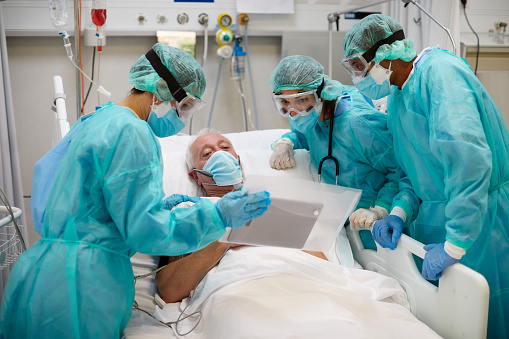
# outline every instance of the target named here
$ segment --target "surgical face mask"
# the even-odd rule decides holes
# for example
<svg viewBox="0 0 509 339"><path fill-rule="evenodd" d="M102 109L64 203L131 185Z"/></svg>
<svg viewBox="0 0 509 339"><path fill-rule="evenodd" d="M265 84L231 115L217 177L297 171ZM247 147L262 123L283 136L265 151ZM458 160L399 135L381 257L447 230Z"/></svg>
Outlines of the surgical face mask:
<svg viewBox="0 0 509 339"><path fill-rule="evenodd" d="M240 166L240 159L235 158L232 154L225 151L216 151L212 155L205 164L203 170L193 169L197 172L213 178L217 186L228 186L232 185L236 188L238 188L242 185L243 179L242 170Z"/></svg>
<svg viewBox="0 0 509 339"><path fill-rule="evenodd" d="M391 94L390 76L392 72L389 64L389 69L384 69L380 64L376 64L369 72L366 77L362 79L355 84L356 88L363 94L368 97L374 100L380 99Z"/></svg>
<svg viewBox="0 0 509 339"><path fill-rule="evenodd" d="M186 125L186 121L181 120L176 113L176 109L168 102L164 102L158 105L152 104L151 108L151 112L147 121L152 130L156 136L162 138L174 135L181 131Z"/></svg>
<svg viewBox="0 0 509 339"><path fill-rule="evenodd" d="M309 132L313 129L317 122L321 112L317 112L317 110L313 110L311 113L305 116L300 116L300 115L293 117L289 117L290 125L292 128L304 134L308 133Z"/></svg>

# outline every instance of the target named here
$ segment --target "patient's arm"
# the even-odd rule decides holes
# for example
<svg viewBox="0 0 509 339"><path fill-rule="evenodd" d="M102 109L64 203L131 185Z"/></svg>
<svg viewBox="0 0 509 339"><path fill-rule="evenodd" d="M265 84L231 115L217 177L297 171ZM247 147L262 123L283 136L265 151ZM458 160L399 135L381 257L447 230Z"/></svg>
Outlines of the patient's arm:
<svg viewBox="0 0 509 339"><path fill-rule="evenodd" d="M229 243L223 243L216 241L206 247L187 256L179 260L172 262L165 267L156 275L155 280L160 295L163 300L168 303L177 302L189 296L190 292L194 289L198 282L197 281L201 274L211 266L224 252L228 247ZM202 274L200 281L206 275Z"/></svg>

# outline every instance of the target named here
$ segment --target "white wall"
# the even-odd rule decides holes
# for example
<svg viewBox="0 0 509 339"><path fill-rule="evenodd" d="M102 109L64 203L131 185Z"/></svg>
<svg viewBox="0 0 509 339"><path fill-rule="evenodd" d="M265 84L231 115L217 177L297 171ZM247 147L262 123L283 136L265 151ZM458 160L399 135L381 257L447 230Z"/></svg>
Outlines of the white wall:
<svg viewBox="0 0 509 339"><path fill-rule="evenodd" d="M7 32L7 43L22 174L28 228L31 232L30 243L39 238L33 230L29 208L34 163L52 147L52 125L50 110L53 98L53 75L62 75L66 90L68 115L72 124L76 119L76 71L67 59L61 38L56 36L50 22L46 19L46 33L37 33L30 18L40 20L41 13L47 13L47 0L27 1L9 0L0 3L6 9L12 9L20 3L25 3L19 12L13 12L5 19L12 27ZM301 24L305 24L312 30L327 31L327 25L324 13L350 8L370 1L356 0L295 0L297 15L279 15L275 17L266 15L251 16L253 30L257 31L256 36L249 37L249 49L255 87L260 129L288 128L288 121L276 113L271 98L268 83L270 74L281 58L281 35L283 30L302 29ZM144 36L137 35L123 36L118 32L107 37L107 43L101 55L101 70L100 79L103 86L112 93L115 99L121 100L130 88L127 77L130 66L156 42L155 34L144 32ZM225 133L243 131L243 123L238 92L229 77L228 62L223 67L211 126ZM487 31L497 19L509 22L509 0L468 0L467 12L471 23L478 31ZM209 104L194 118L193 129L194 133L206 125L217 76L219 58L215 55L217 45L211 37L205 70L207 78L207 88L203 99ZM84 70L90 75L92 48L83 46L82 57ZM244 83L244 90L250 108L253 109L250 85L247 77ZM216 11L231 9L232 0L217 1ZM91 92L85 111L92 111L97 101L97 95ZM196 56L199 61L203 51L203 36L198 36ZM341 30L346 31L356 21L352 20L341 20ZM152 14L157 13L157 6L151 5L145 10ZM469 32L462 14L461 32ZM132 8L139 5L139 1L125 1ZM120 1L110 1L111 6L119 6ZM316 52L326 55L327 49ZM22 29L29 26L29 30L21 33ZM167 1L158 1L166 6ZM103 96L101 103L107 102ZM84 1L85 6L91 1ZM88 88L87 80L84 88Z"/></svg>
<svg viewBox="0 0 509 339"><path fill-rule="evenodd" d="M61 75L66 89L68 117L72 124L76 121L75 69L67 58L60 37L8 37L7 41L10 70L24 193L27 219L31 244L39 238L33 229L29 208L34 164L52 147L53 125L51 117L51 107L53 99L53 75ZM281 50L281 36L249 37L249 48L259 120L259 129L288 128L288 121L276 112L268 85L270 74L280 60ZM149 50L156 41L156 37L138 37L109 37L101 55L101 69L100 80L104 87L111 92L117 100L122 100L132 87L128 82L128 73L131 66L139 56ZM244 126L240 103L240 97L233 82L229 78L229 62L223 63L211 127L225 133L242 131ZM198 113L193 121L193 133L206 126L218 72L219 58L216 54L217 45L214 41L210 41L205 71L207 79L207 88L202 98L209 104ZM92 49L83 47L83 66L86 72L90 74ZM247 75L242 85L249 104L253 112L251 89ZM86 105L86 112L92 111L97 103L97 94L92 90ZM203 37L198 37L197 46L198 61L203 54ZM102 96L101 105L107 100ZM87 80L84 87L88 88Z"/></svg>

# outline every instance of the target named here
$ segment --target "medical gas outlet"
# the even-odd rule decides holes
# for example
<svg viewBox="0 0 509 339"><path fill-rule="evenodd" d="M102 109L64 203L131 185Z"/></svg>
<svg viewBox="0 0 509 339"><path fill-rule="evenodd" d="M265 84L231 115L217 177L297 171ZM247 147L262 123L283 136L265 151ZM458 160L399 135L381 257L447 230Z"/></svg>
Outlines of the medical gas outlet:
<svg viewBox="0 0 509 339"><path fill-rule="evenodd" d="M233 22L232 17L226 13L221 13L218 18L218 24L220 28L216 34L216 41L220 46L217 52L218 55L224 58L232 57L233 52L233 48L229 45L234 41L235 37L232 31L229 29Z"/></svg>

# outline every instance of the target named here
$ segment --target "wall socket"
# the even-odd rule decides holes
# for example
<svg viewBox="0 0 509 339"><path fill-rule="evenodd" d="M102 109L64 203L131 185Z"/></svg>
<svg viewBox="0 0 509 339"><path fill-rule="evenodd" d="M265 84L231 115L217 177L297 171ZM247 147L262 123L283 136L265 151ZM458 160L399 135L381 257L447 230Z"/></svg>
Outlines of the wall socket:
<svg viewBox="0 0 509 339"><path fill-rule="evenodd" d="M94 25L93 27L89 27L85 28L84 37L85 46L95 47L98 46L98 38L96 35L96 28ZM106 37L105 35L102 39L102 44L101 42L100 46L105 46L106 44ZM104 33L104 28L103 31Z"/></svg>

